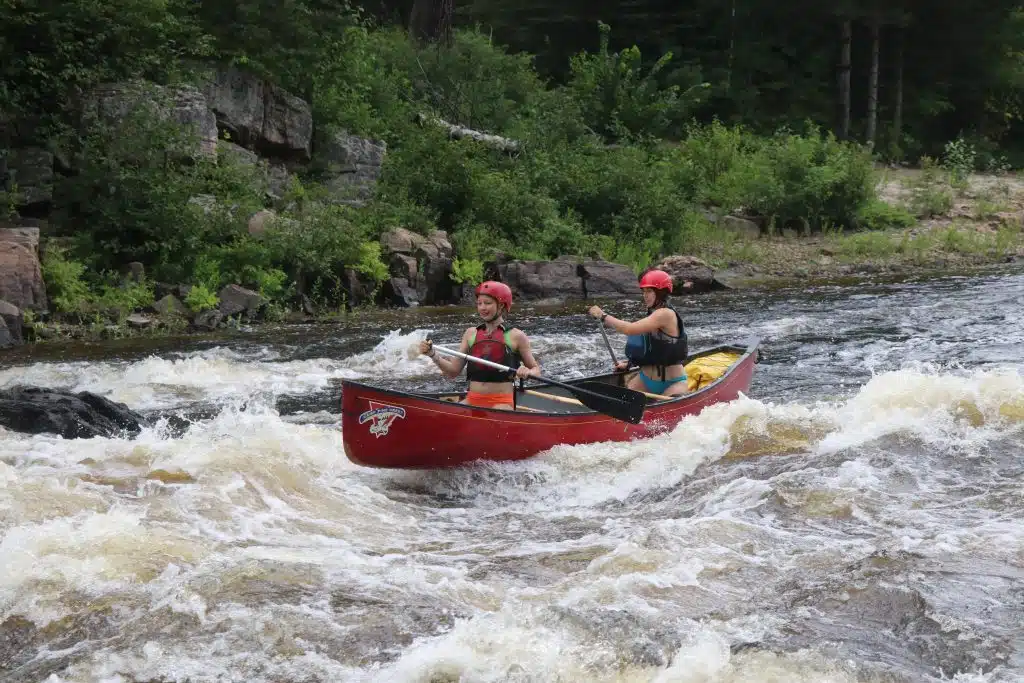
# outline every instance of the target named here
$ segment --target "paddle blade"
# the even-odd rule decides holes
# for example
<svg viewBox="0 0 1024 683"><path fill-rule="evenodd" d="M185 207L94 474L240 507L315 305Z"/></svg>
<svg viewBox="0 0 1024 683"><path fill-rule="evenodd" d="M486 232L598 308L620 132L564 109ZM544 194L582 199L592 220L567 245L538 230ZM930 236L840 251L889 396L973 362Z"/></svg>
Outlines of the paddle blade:
<svg viewBox="0 0 1024 683"><path fill-rule="evenodd" d="M417 359L421 355L419 349L418 343L415 343L408 346L406 350L406 355L408 360L412 361Z"/></svg>
<svg viewBox="0 0 1024 683"><path fill-rule="evenodd" d="M571 385L570 393L585 406L591 409L621 420L634 424L641 422L646 404L646 397L641 393L627 388L595 381L584 381Z"/></svg>

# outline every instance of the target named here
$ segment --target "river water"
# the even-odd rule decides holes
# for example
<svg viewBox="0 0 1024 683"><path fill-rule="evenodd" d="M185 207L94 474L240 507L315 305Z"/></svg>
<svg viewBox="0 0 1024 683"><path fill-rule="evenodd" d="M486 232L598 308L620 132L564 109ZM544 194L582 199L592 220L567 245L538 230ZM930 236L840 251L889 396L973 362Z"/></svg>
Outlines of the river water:
<svg viewBox="0 0 1024 683"><path fill-rule="evenodd" d="M333 326L263 328L229 337L32 348L0 358L0 387L23 383L101 392L155 418L137 439L65 440L0 431L0 680L21 682L392 681L423 682L682 682L1024 681L1024 275L1012 273L770 292L727 292L679 301L695 348L760 335L765 353L748 396L688 418L669 434L634 443L556 448L529 461L440 472L382 471L353 466L343 456L339 409L341 378L423 389L453 388L425 360L407 361L405 349L426 334L450 343L473 317L468 309L384 313ZM597 328L578 308L516 310L515 323L527 330L548 376L569 377L604 369L609 361ZM636 317L637 302L611 302L610 311Z"/></svg>

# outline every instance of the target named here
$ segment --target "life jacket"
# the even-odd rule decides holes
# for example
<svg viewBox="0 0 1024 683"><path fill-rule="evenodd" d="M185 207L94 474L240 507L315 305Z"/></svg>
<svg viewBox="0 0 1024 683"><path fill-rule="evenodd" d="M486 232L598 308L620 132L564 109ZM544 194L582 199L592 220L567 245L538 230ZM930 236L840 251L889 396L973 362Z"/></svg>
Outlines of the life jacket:
<svg viewBox="0 0 1024 683"><path fill-rule="evenodd" d="M679 333L679 337L673 337L660 330L639 335L628 335L624 353L633 365L642 366L655 366L659 368L662 381L668 366L684 363L688 356L688 342L681 317L678 312L670 306L665 306L676 315Z"/></svg>
<svg viewBox="0 0 1024 683"><path fill-rule="evenodd" d="M498 325L491 334L486 331L486 324L481 324L472 333L469 340L469 355L504 365L516 369L520 364L520 356L512 347L510 332L505 330L503 325ZM514 381L515 373L505 372L476 363L468 362L467 367L467 378L470 382L505 383Z"/></svg>

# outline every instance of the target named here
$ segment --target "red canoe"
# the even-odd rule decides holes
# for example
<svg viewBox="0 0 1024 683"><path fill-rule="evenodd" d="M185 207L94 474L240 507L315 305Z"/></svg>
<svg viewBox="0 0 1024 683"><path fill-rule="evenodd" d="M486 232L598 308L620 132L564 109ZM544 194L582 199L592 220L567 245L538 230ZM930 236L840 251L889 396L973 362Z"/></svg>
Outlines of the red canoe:
<svg viewBox="0 0 1024 683"><path fill-rule="evenodd" d="M709 405L735 399L750 388L754 366L758 360L758 338L741 345L722 345L693 354L687 363L701 363L701 359L728 358L730 363L707 385L685 395L669 400L649 399L641 424L630 424L575 404L564 389L548 385L527 385L527 393L517 393L516 412L457 404L463 395L450 393L414 394L384 389L346 379L342 388L342 424L345 455L354 463L368 467L421 469L457 467L476 460L505 461L526 459L560 444L571 445L645 438L673 429L685 416L696 414ZM621 386L623 374L610 374L565 381L570 384L582 381L598 381Z"/></svg>

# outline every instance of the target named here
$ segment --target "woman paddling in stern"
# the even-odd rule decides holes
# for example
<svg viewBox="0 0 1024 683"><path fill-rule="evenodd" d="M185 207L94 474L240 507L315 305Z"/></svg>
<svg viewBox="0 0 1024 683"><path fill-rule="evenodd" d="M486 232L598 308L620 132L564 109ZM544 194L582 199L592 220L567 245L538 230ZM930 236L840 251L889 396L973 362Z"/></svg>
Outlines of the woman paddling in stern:
<svg viewBox="0 0 1024 683"><path fill-rule="evenodd" d="M672 291L672 280L668 273L660 270L651 270L644 274L639 283L648 312L648 316L634 323L621 320L607 314L598 306L592 306L588 312L607 326L628 336L626 348L627 361L620 361L615 367L620 371L626 370L630 363L639 367L639 373L628 382L627 387L634 390L669 396L677 396L687 392L686 374L684 364L688 356L687 339L682 320L677 311L668 304L668 298Z"/></svg>
<svg viewBox="0 0 1024 683"><path fill-rule="evenodd" d="M483 322L479 325L465 329L459 348L460 352L517 369L514 373L504 372L476 363L469 363L467 368L468 392L462 403L476 406L508 410L514 410L514 379L540 375L540 367L532 352L528 338L519 328L507 327L503 319L512 307L512 292L506 284L494 281L485 281L475 289L477 312ZM433 349L431 339L419 343L419 351L432 359L446 377L456 378L467 364L466 360L457 357L443 358Z"/></svg>

